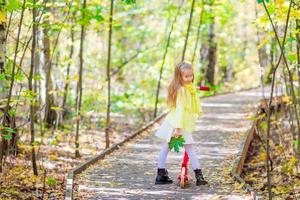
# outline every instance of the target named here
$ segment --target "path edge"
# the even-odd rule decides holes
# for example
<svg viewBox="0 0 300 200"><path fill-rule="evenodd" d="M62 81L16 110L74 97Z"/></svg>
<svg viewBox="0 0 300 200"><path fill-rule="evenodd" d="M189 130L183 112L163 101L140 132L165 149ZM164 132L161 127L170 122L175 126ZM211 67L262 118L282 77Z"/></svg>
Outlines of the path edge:
<svg viewBox="0 0 300 200"><path fill-rule="evenodd" d="M242 167L246 158L245 152L246 154L250 145L255 133L255 128L258 123L257 116L260 115L263 110L266 109L268 99L265 100L261 99L259 104L256 109L252 114L251 116L255 116L255 119L252 124L250 130L246 131L241 143L240 142L240 147L232 166L231 173L235 180L242 184L243 184L243 188L248 192L250 193L251 197L255 200L263 200L264 198L262 194L251 187L240 175L242 171ZM283 104L282 96L278 96L280 97L273 97L273 101L272 106ZM273 105L274 101L276 105Z"/></svg>

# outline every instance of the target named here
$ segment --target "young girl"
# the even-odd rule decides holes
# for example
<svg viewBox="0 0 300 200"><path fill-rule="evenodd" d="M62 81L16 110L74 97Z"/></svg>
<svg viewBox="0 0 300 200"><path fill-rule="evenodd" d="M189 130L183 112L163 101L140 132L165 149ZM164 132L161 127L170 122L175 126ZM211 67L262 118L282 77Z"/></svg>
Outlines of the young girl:
<svg viewBox="0 0 300 200"><path fill-rule="evenodd" d="M194 75L192 66L188 63L184 62L180 62L176 65L173 79L170 84L168 90L168 95L167 104L170 111L167 115L164 121L155 133L156 136L164 140L164 142L158 158L158 166L157 175L156 179L155 184L166 184L174 182L168 177L168 172L165 165L167 157L169 151L168 144L172 136L177 137L182 135L185 141L184 146L185 150L189 157L193 169L195 173L196 181L196 185L204 185L208 183L203 179L203 175L200 168L200 164L195 153L192 143L194 143L192 133L194 129L196 116L202 116L202 110L200 104L199 99L196 94L196 90L194 84Z"/></svg>

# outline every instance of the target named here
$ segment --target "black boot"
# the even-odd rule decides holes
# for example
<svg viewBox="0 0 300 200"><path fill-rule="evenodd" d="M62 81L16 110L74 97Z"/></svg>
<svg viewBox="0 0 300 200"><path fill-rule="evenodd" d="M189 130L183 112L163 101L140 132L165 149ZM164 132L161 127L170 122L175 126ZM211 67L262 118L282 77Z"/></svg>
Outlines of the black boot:
<svg viewBox="0 0 300 200"><path fill-rule="evenodd" d="M197 186L202 185L206 185L207 183L207 181L205 181L202 173L201 169L197 169L193 171L195 172L196 184Z"/></svg>
<svg viewBox="0 0 300 200"><path fill-rule="evenodd" d="M156 179L155 184L169 184L174 182L170 179L168 175L168 171L164 168L158 168L157 172L157 176Z"/></svg>

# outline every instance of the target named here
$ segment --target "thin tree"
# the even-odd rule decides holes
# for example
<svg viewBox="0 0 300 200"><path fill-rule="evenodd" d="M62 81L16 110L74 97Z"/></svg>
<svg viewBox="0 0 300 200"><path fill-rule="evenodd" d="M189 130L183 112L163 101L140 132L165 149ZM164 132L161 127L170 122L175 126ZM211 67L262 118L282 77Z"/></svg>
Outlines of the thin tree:
<svg viewBox="0 0 300 200"><path fill-rule="evenodd" d="M157 114L157 110L158 104L159 95L161 80L163 72L165 61L168 51L168 49L170 42L172 32L178 16L180 12L180 10L184 1L182 0L181 4L180 5L177 10L176 14L171 26L167 39L166 45L163 56L162 61L162 63L160 67L159 79L158 80L156 93L155 106L153 118L156 118Z"/></svg>
<svg viewBox="0 0 300 200"><path fill-rule="evenodd" d="M76 128L75 147L75 156L76 158L80 157L79 148L79 126L81 119L81 110L82 92L82 83L83 65L83 45L85 33L85 24L82 24L81 27L81 34L79 56L80 62L79 75L79 79L77 84L76 99L76 114L77 112L76 119ZM84 20L85 16L86 0L83 0L83 10L82 17Z"/></svg>
<svg viewBox="0 0 300 200"><path fill-rule="evenodd" d="M190 13L189 20L188 24L187 31L185 39L184 48L183 47L182 59L180 60L184 61L185 57L186 50L188 42L188 41L190 30L191 25L192 21L193 14L195 2L195 0L193 0L192 3Z"/></svg>
<svg viewBox="0 0 300 200"><path fill-rule="evenodd" d="M16 64L17 60L17 56L19 49L19 44L21 32L22 25L24 16L25 6L25 0L23 0L22 7L22 9L20 19L18 26L18 29L16 41L16 45L14 53L14 57L13 61L12 68L10 83L9 89L7 95L7 99L6 106L5 106L2 118L2 126L5 127L9 126L9 124L7 124L7 122L6 118L9 117L8 112L10 108L10 104L12 95L12 90L14 85L15 77ZM5 151L4 146L4 141L2 137L1 141L0 162L0 173L2 170L2 163L4 151Z"/></svg>
<svg viewBox="0 0 300 200"><path fill-rule="evenodd" d="M201 7L201 11L199 23L197 29L197 33L196 42L195 44L193 53L191 63L193 65L197 49L199 41L200 34L200 30L203 20L203 16L205 11L204 7L205 3L203 2L202 1Z"/></svg>
<svg viewBox="0 0 300 200"><path fill-rule="evenodd" d="M297 69L296 67L298 74L298 86L300 86L300 35L299 31L298 31L296 35L297 41L297 47L296 45L297 51ZM296 22L296 30L299 30L300 30L300 20L297 19ZM298 104L300 107L300 87L298 87Z"/></svg>
<svg viewBox="0 0 300 200"><path fill-rule="evenodd" d="M53 86L51 76L52 67L50 61L50 39L48 35L48 29L46 28L45 27L43 32L44 38L43 39L44 44L45 64L45 77L46 75L45 84L46 82L45 91L45 99L46 107L45 105L44 123L48 126L46 127L51 127L53 124L55 120L55 116L54 118L55 112L50 108L53 106L54 102L54 98L53 93L51 93L52 88L53 90Z"/></svg>
<svg viewBox="0 0 300 200"><path fill-rule="evenodd" d="M296 110L298 117L300 114L300 32L299 34L300 26L300 20L298 19L296 19L296 30L299 30L296 33L296 42L297 40L296 48L296 52L297 62L296 67L298 79L298 100L296 97L295 100L297 102L293 102L296 104L295 107L297 108L297 107L298 104L298 109L297 109ZM297 147L298 159L299 161L300 155L300 129L299 125L298 127L298 143ZM300 11L300 2L297 4L295 3L296 10Z"/></svg>
<svg viewBox="0 0 300 200"><path fill-rule="evenodd" d="M33 19L32 38L31 60L31 62L29 76L28 82L29 90L33 92L33 76L35 64L36 41L37 33L36 14L36 9L35 4L36 6L36 0L33 0L33 7L32 11ZM34 126L35 120L34 113L35 109L34 104L36 100L35 101L36 98L31 98L30 103L30 123L31 143L31 155L33 171L34 175L38 175L37 165L36 162L36 156L34 144L35 140L35 135ZM36 95L33 93L35 97Z"/></svg>
<svg viewBox="0 0 300 200"><path fill-rule="evenodd" d="M62 105L61 107L65 110L66 102L68 95L69 86L70 82L70 72L71 62L68 62L67 68L66 79L65 83L63 96ZM69 59L71 60L73 56L74 48L74 28L73 23L70 29L71 43L70 48ZM62 124L63 119L64 115L63 113L62 115L60 124Z"/></svg>
<svg viewBox="0 0 300 200"><path fill-rule="evenodd" d="M111 0L110 10L109 23L108 45L107 67L106 67L107 85L107 90L106 111L105 133L106 144L106 148L108 148L110 144L109 138L110 126L110 110L111 104L110 100L111 84L110 70L111 58L111 52L112 30L113 14L114 4L114 0Z"/></svg>
<svg viewBox="0 0 300 200"><path fill-rule="evenodd" d="M4 73L5 72L4 68L5 64L5 58L6 40L6 20L0 22L0 73ZM2 171L2 162L4 150L4 134L1 134L0 140L0 174ZM0 7L1 13L5 6L5 1L2 1L0 5ZM0 99L4 99L4 96L2 92L0 92ZM1 88L4 88L4 84L1 80L0 84Z"/></svg>
<svg viewBox="0 0 300 200"><path fill-rule="evenodd" d="M292 2L292 0L290 2L289 8L286 21L285 30L282 45L281 44L276 30L273 21L270 16L270 14L268 10L266 5L265 0L262 0L264 8L267 14L270 21L277 40L280 48L280 55L277 63L274 69L273 68L271 87L270 99L269 100L267 110L267 127L266 146L266 153L267 158L270 156L270 146L269 144L270 140L270 136L271 116L271 108L273 96L275 82L276 76L276 72L281 62L281 60L284 56L284 51L286 38L289 21L290 14ZM267 159L266 160L267 176L268 192L268 196L270 200L272 199L272 194L271 187L272 189L271 182L271 176L269 163L269 159Z"/></svg>
<svg viewBox="0 0 300 200"><path fill-rule="evenodd" d="M263 1L263 4L267 14L272 26L273 32L275 33L275 37L278 45L283 52L281 55L282 59L283 57L283 62L286 69L288 73L288 79L290 87L290 94L292 97L292 105L296 119L298 129L297 138L298 136L298 141L300 141L300 122L299 115L297 109L297 100L294 85L293 80L292 73L289 67L284 51L284 45L285 39L282 43L280 40L276 29L273 21L267 8L265 1ZM286 26L288 26L289 19L290 15L290 11L293 4L293 0L291 0L287 17ZM299 161L300 159L300 142L298 142L297 151L297 155ZM287 83L287 80L284 81Z"/></svg>
<svg viewBox="0 0 300 200"><path fill-rule="evenodd" d="M267 63L266 45L264 45L264 46L258 49L258 55L260 70L260 82L262 90L262 98L265 99L264 85L263 74L264 68L267 67ZM256 25L256 34L257 38L256 43L258 47L261 42L261 38L260 35L262 34L259 29L258 25ZM254 3L255 7L255 17L258 18L258 10L256 4L257 3Z"/></svg>
<svg viewBox="0 0 300 200"><path fill-rule="evenodd" d="M215 81L215 71L216 57L217 45L215 41L215 17L213 13L212 13L209 21L210 21L209 27L208 30L208 46L209 44L208 51L208 63L205 76L206 76L206 80L212 85L214 85ZM209 3L209 12L212 12L213 3L214 3L213 1Z"/></svg>

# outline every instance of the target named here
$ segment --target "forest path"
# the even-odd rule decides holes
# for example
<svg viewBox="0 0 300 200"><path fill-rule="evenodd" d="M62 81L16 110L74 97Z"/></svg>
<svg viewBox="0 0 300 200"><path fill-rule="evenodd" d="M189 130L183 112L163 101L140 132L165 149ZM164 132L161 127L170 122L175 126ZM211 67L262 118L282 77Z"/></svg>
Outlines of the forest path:
<svg viewBox="0 0 300 200"><path fill-rule="evenodd" d="M190 165L190 183L187 188L181 189L177 183L177 176L180 170L180 165L183 153L168 152L167 167L170 177L174 180L174 184L160 185L155 185L154 182L156 174L156 162L162 143L162 141L155 137L154 133L159 124L151 131L143 133L127 144L95 164L86 170L76 178L77 191L75 196L85 199L226 199L230 200L239 199L252 199L240 187L238 183L234 181L230 175L231 165L235 155L239 150L242 138L246 132L251 128L252 121L246 118L255 111L261 98L261 89L253 89L245 91L208 97L201 99L204 114L200 119L196 121L196 131L192 134L196 142L195 147L197 155L200 160L201 166L204 176L209 183L207 186L196 186L194 175ZM269 93L270 88L266 88L266 93Z"/></svg>

